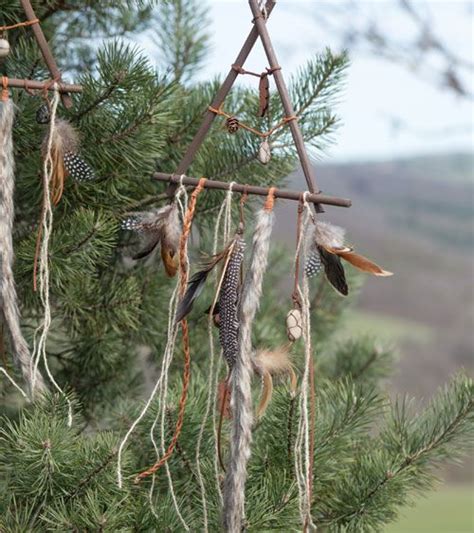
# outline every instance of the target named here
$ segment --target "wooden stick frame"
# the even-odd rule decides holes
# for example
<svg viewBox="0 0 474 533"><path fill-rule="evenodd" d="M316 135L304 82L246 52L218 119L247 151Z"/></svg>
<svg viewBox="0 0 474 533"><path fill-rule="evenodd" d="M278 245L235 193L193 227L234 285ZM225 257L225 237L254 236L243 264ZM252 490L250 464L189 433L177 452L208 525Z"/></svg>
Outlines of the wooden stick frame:
<svg viewBox="0 0 474 533"><path fill-rule="evenodd" d="M40 23L29 0L19 0L22 6L27 20L31 22L31 29L40 49L45 63L51 75L52 80L57 83L63 105L67 108L71 108L73 103L69 93L81 93L83 88L79 85L67 84L61 82L61 73L59 69L42 30ZM53 83L50 81L8 78L7 85L13 88L18 88L27 90L53 90Z"/></svg>

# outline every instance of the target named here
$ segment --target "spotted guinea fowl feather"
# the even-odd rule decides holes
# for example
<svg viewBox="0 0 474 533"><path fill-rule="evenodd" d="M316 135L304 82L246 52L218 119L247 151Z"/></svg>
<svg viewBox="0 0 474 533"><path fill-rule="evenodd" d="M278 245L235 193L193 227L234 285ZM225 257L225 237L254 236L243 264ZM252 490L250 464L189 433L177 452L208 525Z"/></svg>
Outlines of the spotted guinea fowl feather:
<svg viewBox="0 0 474 533"><path fill-rule="evenodd" d="M231 370L236 360L239 345L238 340L239 331L238 308L240 294L241 280L241 271L244 257L245 247L245 242L240 234L235 237L234 244L223 278L218 300L219 310L219 338L223 353L224 358L228 365Z"/></svg>

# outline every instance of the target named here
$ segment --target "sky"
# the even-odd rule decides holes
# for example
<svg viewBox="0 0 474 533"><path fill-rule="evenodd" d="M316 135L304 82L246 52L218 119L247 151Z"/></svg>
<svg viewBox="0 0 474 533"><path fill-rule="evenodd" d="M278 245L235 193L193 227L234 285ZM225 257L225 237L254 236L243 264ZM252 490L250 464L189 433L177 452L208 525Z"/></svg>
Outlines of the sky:
<svg viewBox="0 0 474 533"><path fill-rule="evenodd" d="M473 112L473 101L461 98L441 87L430 77L426 79L412 72L409 68L375 57L365 51L353 51L346 85L337 112L343 121L336 137L336 143L321 155L323 161L367 160L387 159L404 156L455 151L471 151L474 145ZM319 22L331 7L329 0L279 0L269 20L268 25L274 47L286 78L308 60L327 46L337 49L338 44L337 33ZM212 50L209 59L201 73L203 79L218 75L225 76L251 27L251 14L246 0L210 0ZM473 5L464 1L431 1L414 0L429 15L436 32L454 52L473 62ZM388 33L403 42L414 35L408 19L393 8L394 0L361 1L354 0L361 21L369 16L374 17ZM267 64L261 44L257 43L246 65L250 70L261 71ZM474 90L472 70L465 80L470 89ZM240 77L239 82L250 83L251 77ZM394 119L405 127L394 129ZM339 0L331 0L332 5L337 4Z"/></svg>

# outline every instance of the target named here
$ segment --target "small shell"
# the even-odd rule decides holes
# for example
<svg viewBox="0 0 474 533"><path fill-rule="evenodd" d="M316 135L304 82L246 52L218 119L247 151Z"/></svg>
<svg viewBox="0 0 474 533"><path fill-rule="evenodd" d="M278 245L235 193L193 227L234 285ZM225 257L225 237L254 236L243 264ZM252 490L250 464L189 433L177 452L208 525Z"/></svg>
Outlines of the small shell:
<svg viewBox="0 0 474 533"><path fill-rule="evenodd" d="M0 58L2 58L2 59L8 56L10 52L10 46L9 42L5 39L0 39Z"/></svg>
<svg viewBox="0 0 474 533"><path fill-rule="evenodd" d="M269 142L265 139L261 144L259 148L258 157L259 161L263 164L268 164L271 158L271 150Z"/></svg>
<svg viewBox="0 0 474 533"><path fill-rule="evenodd" d="M299 309L293 309L288 312L286 319L287 338L292 342L297 340L301 337L303 329L302 326L302 317L301 313Z"/></svg>

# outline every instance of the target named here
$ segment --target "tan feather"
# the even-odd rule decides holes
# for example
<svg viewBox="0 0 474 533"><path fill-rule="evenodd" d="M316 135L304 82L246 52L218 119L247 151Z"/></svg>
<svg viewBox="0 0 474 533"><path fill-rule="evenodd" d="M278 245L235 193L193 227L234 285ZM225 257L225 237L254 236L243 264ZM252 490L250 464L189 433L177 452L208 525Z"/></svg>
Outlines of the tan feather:
<svg viewBox="0 0 474 533"><path fill-rule="evenodd" d="M351 264L355 267L364 272L383 277L392 276L393 274L392 272L384 270L384 269L364 256L357 254L350 249L346 248L342 249L332 248L333 249L328 249L328 251L340 257Z"/></svg>
<svg viewBox="0 0 474 533"><path fill-rule="evenodd" d="M273 388L273 377L287 375L290 379L290 389L293 396L295 394L297 385L297 379L289 357L290 348L290 344L286 344L273 350L263 349L257 351L253 360L255 372L262 377L262 392L256 413L259 418L262 417L271 400Z"/></svg>
<svg viewBox="0 0 474 533"><path fill-rule="evenodd" d="M179 256L172 248L166 247L162 242L161 251L161 255L166 274L170 277L174 277L178 271L179 261Z"/></svg>
<svg viewBox="0 0 474 533"><path fill-rule="evenodd" d="M264 414L270 402L272 397L273 387L273 382L272 377L270 373L265 370L262 375L262 391L259 404L256 410L256 415L259 420Z"/></svg>

